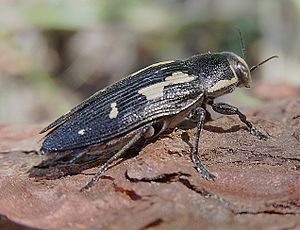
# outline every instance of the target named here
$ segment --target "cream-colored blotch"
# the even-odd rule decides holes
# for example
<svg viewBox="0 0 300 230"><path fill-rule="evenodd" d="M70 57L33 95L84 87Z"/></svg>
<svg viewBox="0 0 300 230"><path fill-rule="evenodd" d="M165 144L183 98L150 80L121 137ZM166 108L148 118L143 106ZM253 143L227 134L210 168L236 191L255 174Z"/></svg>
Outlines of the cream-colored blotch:
<svg viewBox="0 0 300 230"><path fill-rule="evenodd" d="M233 78L230 79L220 80L214 85L207 90L210 93L212 93L220 90L229 86L237 83L238 82L238 78L232 66L229 66L231 69L233 73Z"/></svg>
<svg viewBox="0 0 300 230"><path fill-rule="evenodd" d="M150 68L166 64L172 63L174 62L172 59L171 61L167 61L156 63L146 67L131 74L130 76L133 76L138 74Z"/></svg>
<svg viewBox="0 0 300 230"><path fill-rule="evenodd" d="M117 105L114 101L114 103L111 103L111 110L109 115L110 119L116 118L118 114L118 110Z"/></svg>
<svg viewBox="0 0 300 230"><path fill-rule="evenodd" d="M85 129L82 129L78 131L79 136L80 135L84 135L86 131Z"/></svg>
<svg viewBox="0 0 300 230"><path fill-rule="evenodd" d="M189 75L185 73L179 71L172 74L172 75L165 78L165 81L154 84L143 88L138 91L138 93L143 95L149 100L151 100L159 98L163 96L163 91L165 86L180 84L190 82L196 79L196 76L192 75Z"/></svg>

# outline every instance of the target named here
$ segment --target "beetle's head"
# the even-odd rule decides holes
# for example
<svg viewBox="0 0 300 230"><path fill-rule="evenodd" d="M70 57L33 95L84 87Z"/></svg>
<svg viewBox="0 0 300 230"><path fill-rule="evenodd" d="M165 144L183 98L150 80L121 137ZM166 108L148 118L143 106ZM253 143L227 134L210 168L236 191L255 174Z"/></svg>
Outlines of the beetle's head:
<svg viewBox="0 0 300 230"><path fill-rule="evenodd" d="M222 52L223 55L225 55L229 63L234 75L236 76L238 81L237 84L238 87L243 87L250 88L251 81L251 77L250 70L247 64L244 59L237 55L231 52Z"/></svg>
<svg viewBox="0 0 300 230"><path fill-rule="evenodd" d="M259 64L252 66L250 69L244 59L237 55L231 52L222 52L222 54L226 56L226 57L229 62L231 70L232 68L233 73L238 79L237 86L239 87L243 87L250 88L251 80L251 75L250 73L252 72L260 66L265 63L274 58L278 58L278 56L276 55L270 57L262 61Z"/></svg>

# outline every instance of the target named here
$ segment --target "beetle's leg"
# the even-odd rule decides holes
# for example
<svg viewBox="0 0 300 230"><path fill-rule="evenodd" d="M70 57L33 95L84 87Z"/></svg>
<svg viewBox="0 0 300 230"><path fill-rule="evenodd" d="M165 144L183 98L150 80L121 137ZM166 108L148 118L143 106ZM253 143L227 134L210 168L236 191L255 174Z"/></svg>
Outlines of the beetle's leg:
<svg viewBox="0 0 300 230"><path fill-rule="evenodd" d="M135 134L131 140L110 158L99 168L99 170L89 182L84 186L80 189L82 191L91 187L92 187L107 169L110 165L112 163L119 158L132 146L138 141L149 128L148 126L145 127L140 130L140 131Z"/></svg>
<svg viewBox="0 0 300 230"><path fill-rule="evenodd" d="M228 104L224 103L214 103L216 104L212 104L212 109L217 112L226 115L238 115L241 121L245 124L246 124L249 129L250 133L255 136L259 139L263 140L267 140L267 136L260 132L251 122L247 120L246 116L242 113L240 112L238 108Z"/></svg>
<svg viewBox="0 0 300 230"><path fill-rule="evenodd" d="M199 142L200 138L200 134L202 129L205 118L206 113L204 109L201 107L197 107L192 113L190 117L190 119L197 121L197 125L196 136L194 144L192 148L192 159L195 165L196 165L196 169L200 172L203 177L208 180L214 180L215 176L209 172L201 162L198 152Z"/></svg>
<svg viewBox="0 0 300 230"><path fill-rule="evenodd" d="M206 113L205 118L205 122L211 121L213 120L212 117L211 113L207 110L207 105L211 105L210 106L214 103L213 99L209 98L206 98L201 107L203 107L205 109Z"/></svg>

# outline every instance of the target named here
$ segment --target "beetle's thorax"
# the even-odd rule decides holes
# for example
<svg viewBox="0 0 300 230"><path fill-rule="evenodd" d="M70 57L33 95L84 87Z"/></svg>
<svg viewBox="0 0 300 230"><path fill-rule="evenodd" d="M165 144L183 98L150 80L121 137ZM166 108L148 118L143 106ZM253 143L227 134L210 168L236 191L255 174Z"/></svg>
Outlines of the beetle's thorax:
<svg viewBox="0 0 300 230"><path fill-rule="evenodd" d="M194 70L199 77L203 88L204 88L206 95L210 97L217 97L231 92L237 87L249 87L251 80L249 68L245 61L242 58L235 54L230 52L223 52L219 53L210 53L199 55L194 56L186 60L187 64Z"/></svg>

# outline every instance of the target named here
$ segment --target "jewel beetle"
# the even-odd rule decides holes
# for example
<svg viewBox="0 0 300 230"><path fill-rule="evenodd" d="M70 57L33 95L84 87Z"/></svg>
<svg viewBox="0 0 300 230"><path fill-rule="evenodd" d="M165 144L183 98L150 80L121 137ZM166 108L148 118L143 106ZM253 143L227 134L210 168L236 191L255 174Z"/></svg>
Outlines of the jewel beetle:
<svg viewBox="0 0 300 230"><path fill-rule="evenodd" d="M262 140L267 140L266 136L255 127L238 108L224 103L214 103L214 99L221 96L232 92L238 87L250 87L251 79L250 73L262 64L278 56L273 56L254 66L249 68L245 60L232 52L209 53L196 55L183 60L165 61L148 66L99 91L43 129L40 133L48 132L43 141L40 152L41 154L58 155L68 152L77 151L74 159L82 157L80 152L87 149L99 153L110 154L110 158L100 166L99 170L95 175L82 189L88 188L94 185L107 169L110 164L122 156L126 151L137 143L141 138L148 139L159 135L168 129L173 129L187 119L196 122L196 134L191 151L191 158L196 168L205 179L214 180L215 176L206 169L199 158L198 149L200 135L207 112L204 106L209 105L216 112L227 115L238 115L240 119L247 127L251 134Z"/></svg>

